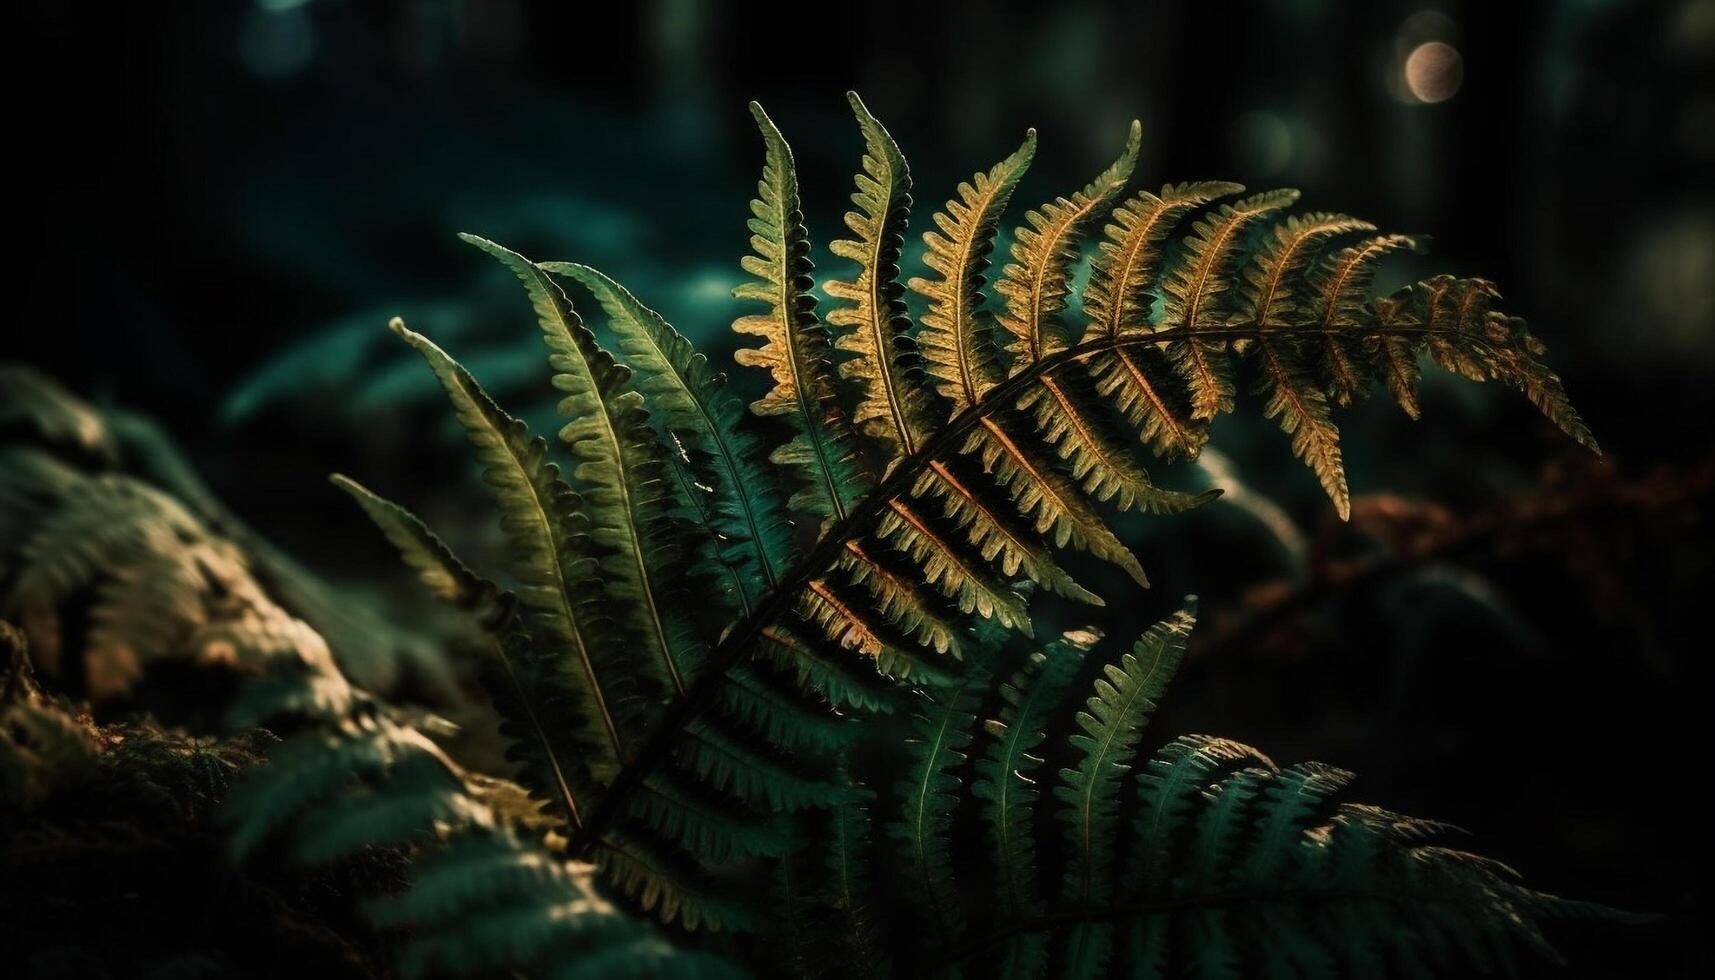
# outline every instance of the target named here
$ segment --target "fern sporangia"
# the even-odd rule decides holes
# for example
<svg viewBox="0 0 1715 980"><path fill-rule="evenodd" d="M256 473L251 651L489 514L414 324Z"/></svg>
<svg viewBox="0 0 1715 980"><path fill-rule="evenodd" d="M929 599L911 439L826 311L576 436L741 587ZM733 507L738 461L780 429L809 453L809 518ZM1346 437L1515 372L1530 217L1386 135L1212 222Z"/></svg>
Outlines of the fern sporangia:
<svg viewBox="0 0 1715 980"><path fill-rule="evenodd" d="M592 859L607 887L683 929L771 930L743 883L771 861L787 920L813 905L877 918L880 928L837 930L858 971L901 953L911 965L1004 961L1020 973L1155 975L1152 964L1234 973L1275 928L1293 932L1286 956L1310 975L1413 956L1475 962L1512 945L1538 945L1537 922L1571 907L1522 888L1495 865L1418 840L1429 825L1330 800L1344 778L1318 767L1278 769L1254 751L1216 740L1183 739L1145 755L1141 731L1185 647L1190 611L1157 626L1112 661L1080 630L1019 659L1034 589L1100 605L1059 563L1059 551L1085 551L1146 584L1144 566L1113 530L1103 506L1170 515L1212 500L1158 486L1144 459L1194 459L1219 414L1235 410L1241 368L1344 517L1348 496L1333 413L1380 383L1415 417L1418 360L1518 388L1574 440L1595 447L1523 322L1499 312L1497 291L1483 280L1436 277L1380 299L1368 294L1379 259L1413 242L1343 215L1289 213L1298 194L1206 181L1125 193L1141 140L1135 123L1118 158L1083 188L1027 211L991 300L984 288L998 229L1037 147L1034 130L1003 161L963 182L928 223L924 271L901 285L900 257L912 206L911 174L892 136L852 95L864 147L845 236L831 250L854 268L825 286L833 305L819 318L794 158L779 130L753 103L764 149L738 298L757 304L733 328L754 343L736 355L766 386L748 412L688 340L625 288L583 264L533 261L484 239L464 236L521 280L538 320L564 421L557 440L569 468L436 345L395 320L393 330L425 356L472 440L511 548L503 580L479 577L408 513L346 482L432 589L483 614L493 631L491 685L525 783L560 823L570 857ZM844 747L884 729L858 720L890 711L909 716L912 760L870 791ZM980 850L949 839L970 781L986 831ZM916 915L867 899L872 861L909 896ZM611 352L575 311L572 295L592 297L615 341ZM1085 661L1102 667L1081 709L1067 711ZM973 917L966 906L990 882L998 909ZM1091 249L1089 284L1074 290L1071 266ZM839 844L825 862L804 860L804 847L826 848L830 825ZM906 287L926 301L919 323L907 314ZM757 948L786 948L795 940L777 932ZM1037 751L1065 763L1051 777Z"/></svg>

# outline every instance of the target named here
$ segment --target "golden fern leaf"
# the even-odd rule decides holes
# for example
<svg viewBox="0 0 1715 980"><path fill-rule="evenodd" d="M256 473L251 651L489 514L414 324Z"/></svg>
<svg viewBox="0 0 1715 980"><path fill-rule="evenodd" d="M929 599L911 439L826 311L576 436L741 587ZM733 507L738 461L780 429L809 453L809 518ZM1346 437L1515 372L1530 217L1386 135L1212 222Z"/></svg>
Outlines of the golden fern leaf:
<svg viewBox="0 0 1715 980"><path fill-rule="evenodd" d="M1081 482L1084 492L1098 501L1113 501L1122 509L1133 509L1152 514L1172 514L1189 510L1219 496L1219 489L1195 495L1158 488L1130 449L1114 443L1094 416L1097 398L1094 390L1078 392L1076 386L1090 384L1069 371L1057 373L1044 372L1038 384L1019 398L1018 409L1030 413L1037 430L1069 465L1072 478Z"/></svg>
<svg viewBox="0 0 1715 980"><path fill-rule="evenodd" d="M1230 360L1222 356L1223 345L1194 337L1199 328L1224 323L1221 295L1229 289L1228 265L1242 245L1246 229L1267 214L1293 204L1299 196L1297 190L1285 189L1260 193L1223 207L1193 225L1193 233L1184 243L1185 253L1162 285L1165 305L1163 324L1181 329L1185 336L1169 345L1167 355L1190 386L1191 419L1207 421L1233 408L1234 391Z"/></svg>
<svg viewBox="0 0 1715 980"><path fill-rule="evenodd" d="M1003 626L1029 633L1032 628L1023 598L1004 583L995 580L984 567L968 559L958 547L925 518L900 500L889 501L889 510L882 516L877 531L879 536L893 543L913 559L926 583L939 589L963 611L994 619Z"/></svg>
<svg viewBox="0 0 1715 980"><path fill-rule="evenodd" d="M785 422L791 434L769 457L799 479L788 508L821 523L814 543L780 560L769 584L742 586L744 611L709 649L702 673L661 709L654 729L572 836L571 852L590 855L628 833L661 855L609 873L647 903L647 890L678 887L668 866L691 840L736 852L766 853L725 810L686 818L700 807L662 790L648 801L652 774L686 776L757 811L814 804L825 792L781 761L781 747L832 746L837 736L792 720L785 671L830 703L884 711L891 703L880 673L921 681L940 692L969 678L948 659L962 654L986 669L999 634L1031 632L1029 585L1099 603L1052 561L1052 548L1077 548L1117 564L1146 585L1142 567L1098 510L1101 502L1165 514L1208 499L1155 488L1129 440L1111 438L1123 420L1160 456L1195 457L1215 416L1232 406L1235 362L1255 354L1268 415L1276 416L1344 513L1346 493L1326 374L1344 369L1353 393L1391 358L1398 383L1421 350L1464 375L1516 384L1570 432L1580 427L1522 323L1499 314L1481 283L1435 283L1390 302L1370 301L1374 244L1323 256L1333 237L1374 229L1338 215L1279 219L1296 192L1277 191L1218 206L1238 186L1208 181L1137 194L1112 213L1080 305L1090 323L1076 343L1058 333L1079 233L1117 194L1135 159L1136 142L1088 188L1029 214L996 292L1007 301L999 316L1012 342L1003 353L983 285L1000 217L1035 150L1034 130L1012 156L961 185L925 235L927 273L908 282L928 303L913 337L895 283L910 186L904 159L884 129L853 99L866 150L839 256L857 263L855 278L831 286L838 347L816 318L796 172L786 143L760 108L752 106L766 146L739 297L768 305L733 328L763 342L738 354L739 364L765 368L772 384L751 412ZM614 315L624 354L642 366L641 396L659 404L664 438L734 431L740 420L700 408L695 352L662 321L596 278L580 274ZM1102 825L1080 848L1092 860L1118 817L1108 753L1096 751L1087 773L1086 814L1102 810ZM1072 970L1105 964L1115 930L1091 922L1067 955ZM693 516L714 533L685 547L700 562L734 537L706 505ZM679 499L700 500L696 453L659 477L677 482ZM596 421L629 393L619 373L582 417ZM762 498L774 487L731 468L724 479ZM923 768L926 785L955 779L940 755ZM573 354L594 365L599 350L571 331ZM1182 218L1208 205L1191 231L1168 247ZM655 536L633 508L633 534L643 543ZM615 613L630 616L637 596L625 591ZM834 350L856 355L837 369Z"/></svg>
<svg viewBox="0 0 1715 980"><path fill-rule="evenodd" d="M1243 190L1241 185L1216 180L1164 186L1159 194L1142 190L1114 211L1092 263L1091 277L1083 292L1083 310L1088 320L1084 340L1114 339L1151 330L1152 293L1161 263L1163 246L1182 217L1192 209ZM1113 348L1086 361L1097 383L1098 393L1112 402L1157 454L1172 458L1194 458L1208 437L1203 427L1190 418L1173 369L1159 348Z"/></svg>
<svg viewBox="0 0 1715 980"><path fill-rule="evenodd" d="M1026 213L1026 225L1016 228L1011 252L1015 261L1007 265L994 289L1007 300L998 322L1014 337L1005 350L1012 356L1010 372L1016 374L1046 355L1065 349L1068 342L1056 320L1068 296L1070 267L1077 260L1077 245L1084 226L1124 189L1136 162L1141 140L1141 123L1133 120L1122 155L1088 185L1068 198L1060 197Z"/></svg>
<svg viewBox="0 0 1715 980"><path fill-rule="evenodd" d="M832 241L829 251L859 265L855 280L830 279L823 284L828 295L839 302L827 313L828 324L847 329L834 340L836 349L858 355L839 365L840 376L858 383L862 394L852 418L859 430L879 441L890 453L914 453L930 422L920 388L906 381L906 375L922 367L914 349L901 345L911 326L899 283L899 261L910 211L912 184L908 165L890 134L871 114L854 91L847 94L864 136L865 150L852 201L857 208L844 216L846 225L856 237Z"/></svg>
<svg viewBox="0 0 1715 980"><path fill-rule="evenodd" d="M751 254L744 257L741 267L755 279L735 288L736 298L768 304L770 313L740 317L732 326L736 332L765 338L761 348L742 348L734 355L740 365L765 368L773 376L773 389L750 406L757 415L786 417L794 436L773 452L769 459L798 471L802 488L792 496L792 508L826 521L844 521L852 501L873 483L853 449L849 422L837 402L829 337L814 315L809 242L802 221L796 172L790 148L759 104L749 106L765 140L765 163L756 198L751 201Z"/></svg>
<svg viewBox="0 0 1715 980"><path fill-rule="evenodd" d="M1421 412L1416 393L1416 387L1421 377L1417 346L1406 336L1384 333L1366 340L1366 347L1377 372L1401 409L1414 421L1421 419ZM1409 287L1398 295L1376 299L1372 305L1379 326L1389 330L1406 315L1409 304L1406 298L1410 291Z"/></svg>
<svg viewBox="0 0 1715 980"><path fill-rule="evenodd" d="M1237 319L1255 325L1261 332L1256 341L1264 365L1257 382L1257 392L1266 398L1265 416L1278 419L1282 428L1291 438L1293 451L1312 468L1343 520L1349 518L1350 504L1337 427L1333 424L1326 396L1294 345L1276 343L1269 332L1288 325L1304 303L1296 287L1320 245L1338 236L1375 231L1370 223L1337 214L1314 213L1290 217L1275 227L1273 235L1244 270Z"/></svg>
<svg viewBox="0 0 1715 980"><path fill-rule="evenodd" d="M1128 573L1138 584L1147 587L1149 581L1137 559L1089 504L1080 490L1004 426L989 417L983 417L971 431L960 451L977 456L1007 489L1021 515L1031 519L1036 532L1049 537L1058 548L1069 545L1116 564Z"/></svg>
<svg viewBox="0 0 1715 980"><path fill-rule="evenodd" d="M1002 376L992 325L984 316L982 288L999 219L1036 149L1036 131L1030 128L1021 147L997 165L959 185L957 193L933 219L940 231L926 231L923 237L928 248L923 261L938 278L913 277L907 285L929 301L917 339L927 363L927 372L956 412L977 404Z"/></svg>
<svg viewBox="0 0 1715 980"><path fill-rule="evenodd" d="M1092 605L1103 605L1102 599L1080 585L1056 563L1044 548L1011 526L1009 522L986 497L979 495L944 462L933 460L928 462L910 491L916 499L939 499L946 517L985 561L990 562L1005 576L1015 577L1021 574L1054 594Z"/></svg>
<svg viewBox="0 0 1715 980"><path fill-rule="evenodd" d="M870 554L856 539L845 542L845 553L839 560L840 567L847 572L853 582L866 588L878 610L899 629L938 653L962 659L963 655L956 628L938 611L932 608L917 591L917 579L908 573L890 567Z"/></svg>
<svg viewBox="0 0 1715 980"><path fill-rule="evenodd" d="M1481 279L1456 279L1442 275L1419 285L1422 298L1421 321L1429 328L1427 350L1442 368L1474 380L1499 380L1517 387L1545 416L1570 437L1593 452L1601 452L1593 436L1570 403L1558 376L1536 359L1543 353L1542 343L1530 335L1522 319L1506 316L1492 307L1501 297L1494 283Z"/></svg>
<svg viewBox="0 0 1715 980"><path fill-rule="evenodd" d="M1312 312L1324 334L1322 345L1322 381L1329 396L1339 406L1349 406L1366 386L1348 342L1336 332L1351 327L1365 320L1365 309L1377 262L1388 254L1406 249L1415 250L1421 247L1420 241L1412 236L1389 234L1376 236L1342 250L1311 272L1311 281L1318 294Z"/></svg>

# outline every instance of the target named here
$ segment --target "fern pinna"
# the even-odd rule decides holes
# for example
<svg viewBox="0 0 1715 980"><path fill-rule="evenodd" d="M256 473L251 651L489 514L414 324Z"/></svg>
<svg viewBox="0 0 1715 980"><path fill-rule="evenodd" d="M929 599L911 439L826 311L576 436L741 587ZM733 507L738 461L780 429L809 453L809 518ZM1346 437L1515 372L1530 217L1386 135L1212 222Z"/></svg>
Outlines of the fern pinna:
<svg viewBox="0 0 1715 980"><path fill-rule="evenodd" d="M1378 262L1415 242L1342 215L1289 212L1298 194L1206 180L1126 193L1141 139L1135 123L1120 157L1086 186L1026 212L990 298L984 289L999 225L1037 146L1034 130L1005 160L963 182L927 225L923 271L902 286L900 260L912 204L910 171L892 137L852 95L864 148L845 236L829 248L851 271L822 285L832 305L820 319L793 155L772 121L752 104L765 148L738 297L758 305L733 325L747 339L737 363L766 370L766 389L748 411L690 342L622 286L583 264L533 261L488 240L464 236L522 282L547 345L567 467L432 342L395 321L392 328L427 359L474 446L510 546L504 587L474 574L409 513L343 480L434 590L487 616L494 638L487 674L524 781L561 824L568 855L595 861L605 888L685 931L761 932L735 947L809 969L1005 965L1010 975L1327 973L1502 964L1516 946L1542 947L1539 922L1577 907L1524 889L1500 866L1426 841L1436 826L1336 800L1346 775L1317 765L1279 769L1254 750L1215 738L1182 738L1144 753L1141 730L1184 648L1188 610L1108 660L1086 630L1021 654L1034 590L1101 605L1059 562L1067 549L1090 553L1146 585L1144 566L1112 529L1105 508L1172 515L1212 499L1157 486L1144 461L1196 458L1217 416L1234 410L1241 370L1344 517L1349 499L1334 413L1381 385L1415 418L1420 362L1518 388L1575 441L1595 447L1523 322L1499 311L1497 290L1484 280L1435 277L1382 298L1370 295ZM868 771L847 746L893 729L859 720L893 712L915 719L903 777L879 796L845 773ZM593 298L614 341L606 348L573 308L572 294ZM801 948L816 935L853 949L837 961ZM777 884L772 910L747 883L768 866ZM1078 291L1071 271L1083 250L1092 256L1088 282ZM969 822L985 834L982 846L952 837ZM875 900L891 884L911 898L905 905ZM924 301L915 321L904 302L907 287Z"/></svg>

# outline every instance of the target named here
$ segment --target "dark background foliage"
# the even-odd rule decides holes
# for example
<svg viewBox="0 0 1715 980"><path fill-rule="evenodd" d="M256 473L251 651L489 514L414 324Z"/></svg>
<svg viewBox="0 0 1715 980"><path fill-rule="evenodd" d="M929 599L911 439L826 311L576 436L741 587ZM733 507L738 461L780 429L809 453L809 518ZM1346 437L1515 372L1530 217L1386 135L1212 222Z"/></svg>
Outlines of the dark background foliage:
<svg viewBox="0 0 1715 980"><path fill-rule="evenodd" d="M1709 674L1702 614L1711 581L1708 475L1715 341L1715 128L1715 2L1529 2L1051 3L1011 12L984 2L855 7L847 29L827 7L766 15L707 0L602 5L444 0L24 4L12 113L14 267L3 354L52 371L76 390L155 414L184 443L224 498L262 530L337 576L401 580L384 549L322 478L345 469L474 537L463 467L426 377L390 344L382 325L395 312L443 340L514 405L547 402L538 351L521 300L452 234L474 230L538 256L592 262L628 284L712 351L730 350L731 288L759 149L743 103L761 99L796 145L813 235L835 234L860 146L841 94L856 87L913 160L921 216L1035 125L1045 141L1020 203L1078 187L1115 154L1131 117L1144 121L1143 184L1208 175L1300 187L1310 208L1344 210L1436 240L1432 257L1394 266L1392 281L1438 270L1490 276L1541 337L1608 455L1595 469L1509 395L1450 384L1430 386L1423 424L1377 401L1343 418L1355 491L1380 493L1363 525L1450 536L1451 545L1322 594L1325 572L1376 552L1378 535L1333 528L1328 507L1267 422L1225 421L1214 442L1256 492L1278 504L1308 550L1296 561L1232 507L1179 523L1135 525L1158 589L1103 621L1118 634L1201 591L1210 622L1161 730L1218 732L1258 743L1284 760L1318 757L1361 772L1367 799L1462 824L1545 889L1668 915L1666 923L1622 936L1572 940L1592 975L1690 975L1706 969L1708 814L1693 780L1707 776ZM1461 83L1447 100L1424 105L1403 85L1403 60L1426 41L1448 43L1462 56ZM1275 629L1243 625L1282 594L1293 611Z"/></svg>

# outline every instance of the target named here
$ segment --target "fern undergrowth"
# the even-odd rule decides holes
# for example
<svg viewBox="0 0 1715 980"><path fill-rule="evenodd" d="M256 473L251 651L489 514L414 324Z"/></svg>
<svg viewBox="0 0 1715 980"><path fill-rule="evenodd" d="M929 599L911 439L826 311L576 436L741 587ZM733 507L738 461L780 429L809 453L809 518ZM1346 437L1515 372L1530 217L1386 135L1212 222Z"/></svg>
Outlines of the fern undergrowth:
<svg viewBox="0 0 1715 980"><path fill-rule="evenodd" d="M569 928L586 923L658 953L666 941L615 915L611 902L652 913L680 939L767 974L1317 976L1504 971L1525 951L1551 955L1546 922L1610 912L1529 890L1504 866L1439 843L1449 828L1342 799L1350 774L1317 763L1280 767L1255 749L1208 735L1147 741L1145 726L1177 667L1194 621L1194 603L1115 652L1090 628L1035 642L1034 595L1102 605L1060 562L1068 549L1109 562L1144 587L1145 567L1114 531L1110 513L1181 514L1214 498L1157 485L1145 464L1195 459L1245 379L1344 518L1350 501L1334 413L1382 387L1414 419L1423 363L1516 388L1575 441L1596 448L1533 337L1486 280L1435 276L1387 296L1371 295L1378 262L1418 243L1341 214L1290 212L1298 194L1207 180L1127 193L1142 134L1134 122L1120 157L1083 188L1027 211L990 297L986 282L998 227L1037 146L1034 130L1005 160L965 181L928 224L922 274L900 282L913 183L898 145L854 95L864 148L844 236L829 247L851 270L822 284L832 306L819 319L793 155L771 120L753 104L765 148L738 297L759 307L737 321L739 365L765 371L767 391L746 408L693 344L624 287L584 264L533 261L490 240L463 236L518 278L538 319L564 423L552 445L496 404L451 356L395 319L391 329L424 356L470 438L509 547L498 576L476 573L407 510L337 476L429 588L485 624L490 641L481 671L546 836L469 797L469 776L420 736L349 704L323 705L324 724L238 812L247 842L306 809L299 846L331 850L409 829L444 851L389 914L443 943L512 942L520 955L477 964L541 969L552 949L586 950L565 933L510 933L492 916L461 916L484 901ZM710 969L710 960L662 954L639 960L638 972ZM574 293L604 313L607 347L574 310ZM1089 250L1089 283L1074 290L1072 268ZM446 955L432 965L452 973L472 964ZM913 319L904 291L925 301Z"/></svg>

